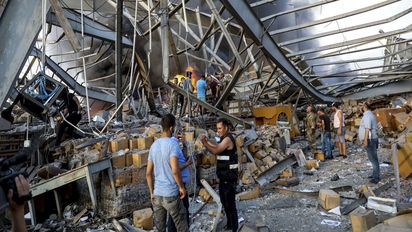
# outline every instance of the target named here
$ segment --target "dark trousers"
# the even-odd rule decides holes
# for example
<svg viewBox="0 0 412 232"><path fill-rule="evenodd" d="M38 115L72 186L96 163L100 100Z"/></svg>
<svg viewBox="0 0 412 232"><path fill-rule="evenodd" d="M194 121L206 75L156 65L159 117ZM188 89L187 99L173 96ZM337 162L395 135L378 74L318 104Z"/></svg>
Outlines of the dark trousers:
<svg viewBox="0 0 412 232"><path fill-rule="evenodd" d="M62 141L63 136L65 132L66 131L69 136L72 137L76 138L74 131L75 128L70 125L65 121L63 121L60 125L57 134L57 136L55 145L58 146L59 146ZM69 114L66 118L66 120L70 122L71 124L76 125L81 119L81 114L80 114L76 112ZM66 130L67 128L67 132Z"/></svg>
<svg viewBox="0 0 412 232"><path fill-rule="evenodd" d="M332 151L331 136L331 132L324 132L323 135L322 147L322 151L324 152L326 158L332 158Z"/></svg>
<svg viewBox="0 0 412 232"><path fill-rule="evenodd" d="M367 152L368 158L372 164L373 168L373 172L372 177L373 179L380 180L380 170L378 158L377 154L378 140L379 139L368 139L368 144L366 148Z"/></svg>
<svg viewBox="0 0 412 232"><path fill-rule="evenodd" d="M238 228L238 218L235 199L235 191L236 183L234 182L230 182L220 181L219 186L219 194L221 202L224 208L227 219L227 228L233 230L231 231L236 232Z"/></svg>
<svg viewBox="0 0 412 232"><path fill-rule="evenodd" d="M184 206L186 211L186 220L188 225L190 224L189 221L189 199L188 192L185 197L182 200ZM168 232L177 232L177 230L174 222L170 214L168 216L167 224Z"/></svg>

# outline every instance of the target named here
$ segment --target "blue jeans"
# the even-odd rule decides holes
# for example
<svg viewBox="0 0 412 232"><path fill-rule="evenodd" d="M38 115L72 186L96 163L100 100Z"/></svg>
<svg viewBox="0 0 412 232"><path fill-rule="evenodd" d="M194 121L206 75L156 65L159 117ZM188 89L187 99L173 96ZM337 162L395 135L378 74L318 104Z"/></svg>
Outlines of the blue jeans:
<svg viewBox="0 0 412 232"><path fill-rule="evenodd" d="M367 152L368 158L372 164L373 168L372 179L380 180L380 170L378 158L377 154L378 140L379 139L368 139L368 144L366 148Z"/></svg>
<svg viewBox="0 0 412 232"><path fill-rule="evenodd" d="M331 132L325 132L323 133L322 150L325 155L325 158L331 158L332 156L332 151L331 136Z"/></svg>

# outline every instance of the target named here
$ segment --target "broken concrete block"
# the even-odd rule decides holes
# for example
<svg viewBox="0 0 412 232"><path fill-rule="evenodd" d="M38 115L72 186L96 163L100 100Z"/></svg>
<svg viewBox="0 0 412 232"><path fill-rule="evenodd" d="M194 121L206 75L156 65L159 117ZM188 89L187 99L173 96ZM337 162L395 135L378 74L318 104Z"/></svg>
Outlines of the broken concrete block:
<svg viewBox="0 0 412 232"><path fill-rule="evenodd" d="M121 155L113 156L111 159L113 169L114 168L124 168L126 165L126 155L122 154Z"/></svg>
<svg viewBox="0 0 412 232"><path fill-rule="evenodd" d="M260 186L258 185L252 189L236 194L236 199L241 200L247 200L254 199L259 197L261 192L260 190Z"/></svg>
<svg viewBox="0 0 412 232"><path fill-rule="evenodd" d="M273 161L272 158L273 157L267 156L265 158L264 157L262 161L265 162L263 163L269 166L271 165L269 164Z"/></svg>
<svg viewBox="0 0 412 232"><path fill-rule="evenodd" d="M243 172L242 179L241 177L242 184L246 185L250 185L250 184L254 183L254 180L251 174L251 173L247 170Z"/></svg>
<svg viewBox="0 0 412 232"><path fill-rule="evenodd" d="M135 151L137 150L133 151L132 150L132 155L133 165L139 168L140 168L147 165L148 156L149 152L149 150Z"/></svg>
<svg viewBox="0 0 412 232"><path fill-rule="evenodd" d="M143 138L138 138L138 149L143 150L147 150L151 148L149 147L153 144L154 140L153 137L147 137Z"/></svg>
<svg viewBox="0 0 412 232"><path fill-rule="evenodd" d="M198 194L205 203L207 201L212 202L213 200L212 198L205 188L202 188L199 190L199 194Z"/></svg>
<svg viewBox="0 0 412 232"><path fill-rule="evenodd" d="M412 173L412 143L406 143L402 145L400 149L398 149L397 155L398 159L399 173L401 177L405 179L409 177Z"/></svg>
<svg viewBox="0 0 412 232"><path fill-rule="evenodd" d="M257 151L254 155L255 158L261 160L267 156L268 155L264 150L261 150Z"/></svg>
<svg viewBox="0 0 412 232"><path fill-rule="evenodd" d="M373 210L368 210L364 208L360 207L351 212L350 215L350 219L352 226L352 231L355 232L365 232L376 225L376 218Z"/></svg>
<svg viewBox="0 0 412 232"><path fill-rule="evenodd" d="M142 228L145 230L152 230L153 228L153 212L151 208L145 208L147 209L138 210L133 212L133 225L136 227Z"/></svg>
<svg viewBox="0 0 412 232"><path fill-rule="evenodd" d="M100 151L96 149L91 149L93 150L88 150L83 153L83 156L85 163L92 163L96 162L101 159L101 155Z"/></svg>
<svg viewBox="0 0 412 232"><path fill-rule="evenodd" d="M321 189L319 192L319 203L325 210L329 210L338 207L340 204L340 198L339 194L332 190L325 189Z"/></svg>
<svg viewBox="0 0 412 232"><path fill-rule="evenodd" d="M319 169L319 164L317 160L306 160L305 163L305 167L309 170L313 169L311 168Z"/></svg>
<svg viewBox="0 0 412 232"><path fill-rule="evenodd" d="M396 201L397 200L388 198L372 197L372 196L368 198L367 205L368 208L371 209L379 210L385 212L394 214L398 212L397 211Z"/></svg>
<svg viewBox="0 0 412 232"><path fill-rule="evenodd" d="M112 153L116 152L120 150L124 150L128 148L129 143L127 138L123 137L122 138L114 139L116 140L111 140L109 146L110 150Z"/></svg>
<svg viewBox="0 0 412 232"><path fill-rule="evenodd" d="M246 163L246 169L250 172L248 173L252 173L252 174L258 171L258 168L256 164L252 162L248 162L250 163Z"/></svg>
<svg viewBox="0 0 412 232"><path fill-rule="evenodd" d="M254 144L250 144L248 147L248 149L250 153L254 153L258 151L256 145Z"/></svg>

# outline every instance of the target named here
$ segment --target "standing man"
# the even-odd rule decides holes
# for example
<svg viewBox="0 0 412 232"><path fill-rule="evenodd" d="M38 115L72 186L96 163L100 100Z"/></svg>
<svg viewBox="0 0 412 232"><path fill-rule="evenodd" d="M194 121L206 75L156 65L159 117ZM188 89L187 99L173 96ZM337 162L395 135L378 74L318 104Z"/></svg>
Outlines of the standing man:
<svg viewBox="0 0 412 232"><path fill-rule="evenodd" d="M344 115L342 111L339 107L340 107L339 103L334 102L333 104L332 102L332 109L335 113L334 115L334 119L333 123L335 135L335 139L338 144L339 148L339 156L342 156L343 158L347 158L346 153L345 133Z"/></svg>
<svg viewBox="0 0 412 232"><path fill-rule="evenodd" d="M325 114L324 109L320 108L317 112L318 113L318 117L320 121L320 126L323 140L322 141L322 150L325 155L325 159L333 159L331 148L331 125L330 118Z"/></svg>
<svg viewBox="0 0 412 232"><path fill-rule="evenodd" d="M219 180L219 193L220 199L225 211L227 219L227 224L224 229L236 232L238 228L238 218L235 199L235 190L238 179L238 158L233 135L229 131L229 123L226 119L220 118L217 122L217 132L220 137L220 142L216 145L209 142L204 134L199 137L204 145L212 154L217 156L217 166L216 173Z"/></svg>
<svg viewBox="0 0 412 232"><path fill-rule="evenodd" d="M373 168L373 174L367 178L371 178L370 182L375 184L380 181L380 174L379 163L377 153L378 142L377 129L377 121L375 115L371 111L370 107L370 103L365 102L362 108L364 112L363 115L358 132L358 136L359 140L366 149L367 151L368 158L372 164Z"/></svg>
<svg viewBox="0 0 412 232"><path fill-rule="evenodd" d="M188 153L181 150L183 149L179 149L179 157L178 155L179 168L181 172L182 180L185 187L188 186L190 179L190 172L188 167L193 163L192 159L193 158L189 157L188 158L184 155ZM186 191L186 196L182 199L184 207L185 207L186 215L186 220L189 228L189 197L187 192ZM167 231L170 232L177 232L177 230L174 222L172 219L170 214L168 215L167 226ZM177 134L176 133L172 138L178 145L180 142ZM183 139L183 148L186 148L185 144Z"/></svg>
<svg viewBox="0 0 412 232"><path fill-rule="evenodd" d="M206 90L207 86L206 82L205 77L203 74L200 79L196 82L197 96L197 98L204 102L206 102ZM203 106L202 108L199 104L198 108L200 111L201 115L203 115Z"/></svg>
<svg viewBox="0 0 412 232"><path fill-rule="evenodd" d="M309 144L311 148L312 152L316 150L316 139L315 135L316 129L316 115L312 106L308 106L306 110L307 114L305 122L306 129L306 133Z"/></svg>
<svg viewBox="0 0 412 232"><path fill-rule="evenodd" d="M177 231L182 232L188 231L188 225L186 219L186 213L183 205L182 200L186 195L186 191L181 176L178 160L180 147L179 147L177 142L171 139L172 133L176 125L174 115L168 114L161 118L162 131L161 138L157 139L152 145L149 152L148 162L147 166L146 177L150 193L154 214L154 220L156 227L159 232L166 232L166 221L167 213L169 213L176 225ZM153 173L154 175L154 187L153 184Z"/></svg>
<svg viewBox="0 0 412 232"><path fill-rule="evenodd" d="M193 93L193 87L191 77L192 79L192 72L187 72L186 75L186 77L183 83L183 90L187 91L186 92L186 93L191 94ZM185 93L184 99L184 103L182 109L180 113L180 117L181 117L186 113L186 109L188 112L190 118L191 116L191 107L192 109L191 102L186 94ZM188 103L189 101L189 105L188 107Z"/></svg>

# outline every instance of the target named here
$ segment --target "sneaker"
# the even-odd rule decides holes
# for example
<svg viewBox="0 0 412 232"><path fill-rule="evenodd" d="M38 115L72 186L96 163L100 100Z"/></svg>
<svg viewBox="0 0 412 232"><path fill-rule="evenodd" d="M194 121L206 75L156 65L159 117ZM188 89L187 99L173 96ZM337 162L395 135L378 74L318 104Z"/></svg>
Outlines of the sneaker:
<svg viewBox="0 0 412 232"><path fill-rule="evenodd" d="M371 175L366 178L370 179L373 179L373 176Z"/></svg>
<svg viewBox="0 0 412 232"><path fill-rule="evenodd" d="M377 179L372 179L368 182L375 184L376 184L381 180Z"/></svg>

